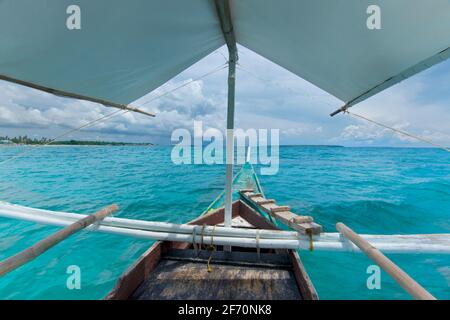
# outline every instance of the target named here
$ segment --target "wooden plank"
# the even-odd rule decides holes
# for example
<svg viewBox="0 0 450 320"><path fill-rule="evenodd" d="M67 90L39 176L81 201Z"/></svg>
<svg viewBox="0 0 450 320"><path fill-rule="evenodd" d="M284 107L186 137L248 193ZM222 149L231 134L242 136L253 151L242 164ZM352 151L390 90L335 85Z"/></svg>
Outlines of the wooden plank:
<svg viewBox="0 0 450 320"><path fill-rule="evenodd" d="M277 206L275 207L271 207L270 210L272 213L283 212L288 212L290 211L290 207L288 206Z"/></svg>
<svg viewBox="0 0 450 320"><path fill-rule="evenodd" d="M232 220L231 227L234 228L254 229L254 226L247 222L246 220L239 216L232 218ZM219 226L224 227L224 225L225 224L221 223L216 226Z"/></svg>
<svg viewBox="0 0 450 320"><path fill-rule="evenodd" d="M190 243L176 242L169 242L157 241L133 264L122 274L114 287L105 298L107 300L121 300L128 299L160 262L163 253L170 249L186 249L192 246ZM197 225L216 225L224 221L224 208L219 208L195 219L190 221L188 224ZM233 204L233 216L238 216L240 201L235 201Z"/></svg>
<svg viewBox="0 0 450 320"><path fill-rule="evenodd" d="M244 202L240 202L239 213L241 217L242 217L256 228L261 229L275 230L278 229L275 225L257 213L249 206L245 203Z"/></svg>
<svg viewBox="0 0 450 320"><path fill-rule="evenodd" d="M95 214L87 216L40 241L34 245L20 252L15 255L0 262L0 276L1 276L19 267L32 260L59 243L68 237L94 223L104 218L114 212L118 210L118 206L114 204L97 211Z"/></svg>
<svg viewBox="0 0 450 320"><path fill-rule="evenodd" d="M247 196L251 199L261 197L262 199L262 197L261 193L252 193Z"/></svg>
<svg viewBox="0 0 450 320"><path fill-rule="evenodd" d="M305 300L319 300L317 292L302 262L298 253L293 250L289 250L289 257L292 264L293 271L301 294L304 301Z"/></svg>
<svg viewBox="0 0 450 320"><path fill-rule="evenodd" d="M273 199L261 199L263 200L255 201L255 202L258 206L266 204L275 203L275 200Z"/></svg>
<svg viewBox="0 0 450 320"><path fill-rule="evenodd" d="M313 218L310 216L297 216L292 219L294 223L300 224L301 223L309 223L313 222Z"/></svg>
<svg viewBox="0 0 450 320"><path fill-rule="evenodd" d="M296 230L301 232L305 234L309 234L315 235L319 234L323 231L322 226L314 222L309 222L307 223L292 224L290 225L295 226Z"/></svg>
<svg viewBox="0 0 450 320"><path fill-rule="evenodd" d="M135 292L131 298L142 300L189 300L193 299L198 300L255 300L301 300L302 296L296 283L295 276L291 270L266 268L251 266L237 266L214 263L211 272L207 272L206 263L201 263L171 260L163 260L154 271Z"/></svg>
<svg viewBox="0 0 450 320"><path fill-rule="evenodd" d="M311 235L319 234L323 231L322 227L318 224L313 222L313 218L310 216L300 216L295 214L291 212L289 206L278 206L274 200L270 200L266 199L261 196L256 197L252 197L254 194L250 192L240 192L242 197L282 223L295 230L303 234L313 234Z"/></svg>
<svg viewBox="0 0 450 320"><path fill-rule="evenodd" d="M435 300L437 299L433 296L399 267L396 265L381 252L343 223L337 223L336 227L339 232L356 245L373 261L376 263L387 273L406 291L415 299L420 300Z"/></svg>
<svg viewBox="0 0 450 320"><path fill-rule="evenodd" d="M160 241L157 241L134 263L121 275L115 286L108 294L105 298L105 300L123 300L128 299L130 295L134 292L145 279L156 267L160 262L165 243Z"/></svg>
<svg viewBox="0 0 450 320"><path fill-rule="evenodd" d="M268 268L276 268L291 269L291 262L287 252L280 254L261 252L259 256L256 252L243 252L237 251L233 252L217 251L213 255L212 264L219 264L238 265L247 266L254 266ZM203 250L199 252L190 249L186 250L173 249L168 251L163 255L163 259L206 263L211 255L211 251Z"/></svg>

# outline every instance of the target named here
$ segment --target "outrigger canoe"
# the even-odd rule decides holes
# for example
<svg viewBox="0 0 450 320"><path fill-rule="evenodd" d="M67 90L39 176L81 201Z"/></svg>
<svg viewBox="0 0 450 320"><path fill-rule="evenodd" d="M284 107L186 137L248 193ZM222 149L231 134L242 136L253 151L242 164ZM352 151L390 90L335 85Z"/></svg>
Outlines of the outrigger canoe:
<svg viewBox="0 0 450 320"><path fill-rule="evenodd" d="M448 0L424 1L380 1L379 5L371 6L388 13L391 18L381 33L368 24L372 18L364 1L350 0L343 3L335 1L234 1L226 0L182 1L118 1L85 1L82 8L73 5L75 19L81 19L80 12L90 12L89 19L104 26L80 33L67 19L66 30L61 23L61 13L69 11L30 1L25 11L20 1L3 0L0 12L0 30L8 30L2 36L0 55L0 79L56 95L98 103L120 110L90 122L88 127L110 118L118 112L137 112L153 118L153 113L130 105L226 43L228 51L227 133L232 137L234 126L236 70L238 58L238 43L283 67L343 101L344 105L330 114L349 113L349 108L418 73L450 57L450 5ZM81 229L158 240L121 278L107 299L194 298L249 298L316 299L317 295L295 250L300 249L363 252L399 283L415 300L435 298L386 257L384 253L423 253L450 254L450 234L394 235L359 235L341 222L336 224L337 233L324 233L311 217L294 215L287 206L278 206L274 200L266 199L256 182L248 188L239 188L232 203L233 162L226 161L225 196L189 225L183 225L107 217L119 207L113 204L89 216L63 212L57 212L0 202L0 216L59 226L63 229L0 263L0 276L18 268ZM414 136L358 115L352 115L410 137ZM226 159L233 159L233 139L227 138ZM294 231L276 231L276 220ZM153 101L185 86L189 82L146 102ZM224 68L220 67L190 82L196 81ZM419 137L414 137L420 141L448 149ZM63 134L69 134L87 127L83 125ZM202 239L204 230L206 242L198 241L198 228ZM97 51L94 55L85 55L85 51ZM420 19L410 19L420 11ZM115 41L97 41L114 37ZM337 18L329 19L329 12ZM14 156L1 163L18 158Z"/></svg>

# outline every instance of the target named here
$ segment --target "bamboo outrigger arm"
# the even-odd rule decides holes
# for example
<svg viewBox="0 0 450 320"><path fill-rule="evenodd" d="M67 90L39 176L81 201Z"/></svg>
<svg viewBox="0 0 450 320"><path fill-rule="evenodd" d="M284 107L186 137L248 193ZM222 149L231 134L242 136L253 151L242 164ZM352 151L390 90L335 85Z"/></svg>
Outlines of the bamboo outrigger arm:
<svg viewBox="0 0 450 320"><path fill-rule="evenodd" d="M413 279L409 275L396 265L369 242L342 223L338 223L336 227L339 232L349 240L359 247L359 249L363 252L372 260L376 263L387 273L406 291L415 299L420 300L435 300L437 299L433 296L418 283Z"/></svg>
<svg viewBox="0 0 450 320"><path fill-rule="evenodd" d="M125 110L142 114L151 117L155 117L155 114L137 108L129 105L126 105L102 99L90 97L78 94L56 89L47 87L30 82L9 77L4 75L0 75L0 80L11 82L45 92L58 96L67 97L101 104L105 106Z"/></svg>
<svg viewBox="0 0 450 320"><path fill-rule="evenodd" d="M88 226L88 229L93 231L151 240L162 240L182 242L210 243L211 240L217 245L223 245L256 248L259 243L259 248L278 249L290 249L311 250L311 243L313 244L312 249L318 251L361 252L359 248L351 242L345 239L338 233L323 233L311 236L299 234L298 232L288 231L258 230L259 241L256 240L256 230L238 228L216 227L202 227L190 225L107 217L94 228ZM360 235L365 239L369 241L380 250L386 253L417 253L440 254L450 254L450 234L429 234L425 235ZM72 213L52 211L26 207L0 202L0 217L18 219L43 224L59 226L67 226L79 220L83 215ZM214 214L216 210L206 214L205 216Z"/></svg>
<svg viewBox="0 0 450 320"><path fill-rule="evenodd" d="M30 261L73 234L103 219L107 216L118 210L118 205L111 205L96 212L95 214L86 216L79 220L68 224L68 226L44 239L32 246L20 252L15 255L0 262L0 276L12 271Z"/></svg>

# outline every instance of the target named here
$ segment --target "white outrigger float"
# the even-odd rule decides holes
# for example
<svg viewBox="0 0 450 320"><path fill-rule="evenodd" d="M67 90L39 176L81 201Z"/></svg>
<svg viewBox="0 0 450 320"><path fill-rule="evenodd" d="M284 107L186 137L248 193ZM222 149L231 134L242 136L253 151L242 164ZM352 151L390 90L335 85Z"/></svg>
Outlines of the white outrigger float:
<svg viewBox="0 0 450 320"><path fill-rule="evenodd" d="M30 208L0 201L0 216L64 227L61 231L30 248L0 263L0 275L12 271L80 229L87 228L94 231L148 239L157 241L119 280L107 299L180 299L185 298L318 299L317 295L296 250L361 251L377 263L417 300L435 298L381 253L423 253L450 254L450 234L406 235L359 235L340 222L336 226L338 233L327 233L309 216L296 215L286 206L277 205L275 200L266 198L251 165L247 163L233 181L233 149L235 72L238 55L236 43L243 45L291 71L345 102L343 106L331 114L337 114L389 87L449 57L450 53L450 2L443 0L424 1L420 0L374 1L349 0L344 3L335 1L182 0L78 1L82 22L80 29L75 30L58 25L71 1L55 1L53 6L41 7L38 1L29 2L25 11L22 2L7 0L0 2L0 79L59 95L95 102L123 110L154 116L149 112L128 104L148 93L208 54L225 44L229 52L226 183L224 193L197 219L187 224L177 224L105 217L118 208L111 205L92 216ZM389 14L380 30L368 30L366 23L368 5L376 5ZM277 224L282 224L293 231L280 230ZM412 19L416 15L424 19Z"/></svg>

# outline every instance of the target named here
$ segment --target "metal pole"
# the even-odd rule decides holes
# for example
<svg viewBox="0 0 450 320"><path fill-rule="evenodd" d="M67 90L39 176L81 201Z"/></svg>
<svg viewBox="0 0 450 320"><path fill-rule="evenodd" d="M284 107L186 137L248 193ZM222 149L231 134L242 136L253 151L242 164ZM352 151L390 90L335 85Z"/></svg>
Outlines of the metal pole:
<svg viewBox="0 0 450 320"><path fill-rule="evenodd" d="M225 212L224 223L225 227L231 227L232 213L232 187L233 173L234 151L234 140L233 136L234 130L234 119L235 97L235 82L236 60L230 55L229 65L228 82L228 97L227 120L226 149L226 174L225 197Z"/></svg>
<svg viewBox="0 0 450 320"><path fill-rule="evenodd" d="M228 97L227 120L226 147L226 172L225 195L225 202L224 223L225 227L231 227L232 213L232 188L233 172L234 150L234 141L233 137L234 129L234 118L235 96L235 85L236 63L238 59L237 49L235 35L234 35L231 15L230 4L228 0L216 0L215 3L221 27L228 50L229 54L229 60L228 64L229 68L228 79Z"/></svg>
<svg viewBox="0 0 450 320"><path fill-rule="evenodd" d="M143 114L151 117L155 117L155 114L139 109L130 105L126 105L92 97L90 97L78 94L51 88L42 86L34 83L16 79L2 75L0 75L0 80L2 80L14 83L32 88L38 90L46 92L54 95L88 101L101 104L107 107L112 107L120 109Z"/></svg>

